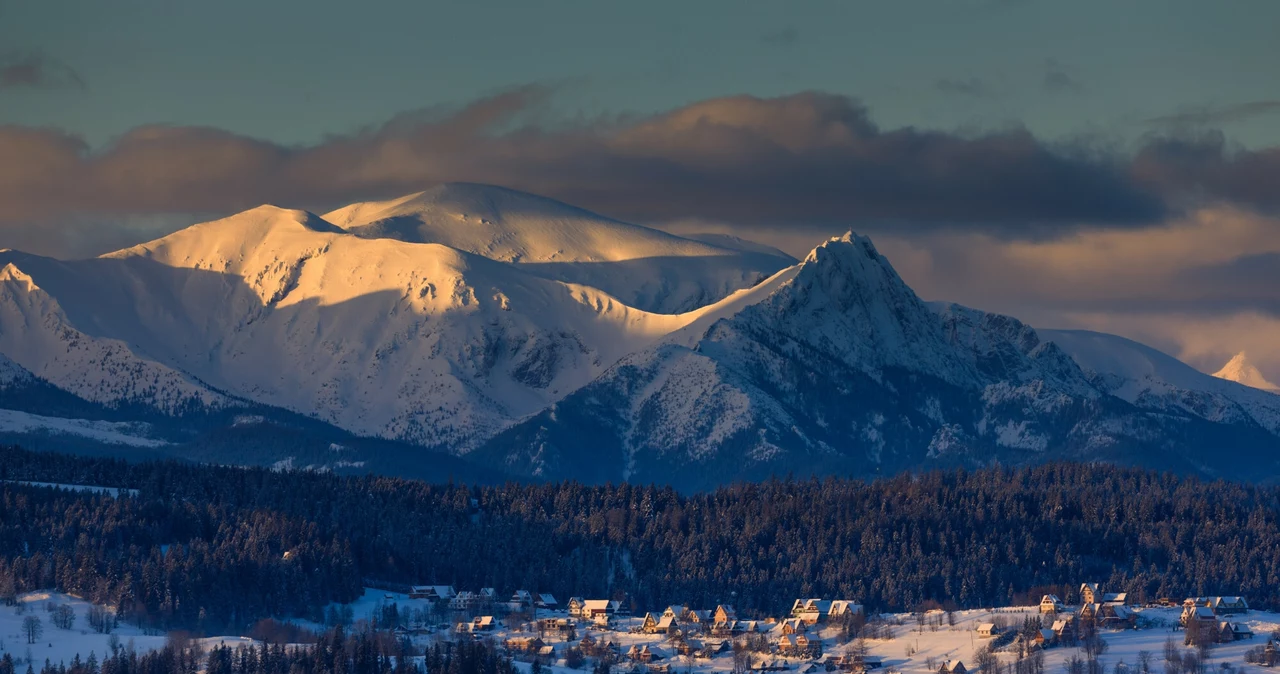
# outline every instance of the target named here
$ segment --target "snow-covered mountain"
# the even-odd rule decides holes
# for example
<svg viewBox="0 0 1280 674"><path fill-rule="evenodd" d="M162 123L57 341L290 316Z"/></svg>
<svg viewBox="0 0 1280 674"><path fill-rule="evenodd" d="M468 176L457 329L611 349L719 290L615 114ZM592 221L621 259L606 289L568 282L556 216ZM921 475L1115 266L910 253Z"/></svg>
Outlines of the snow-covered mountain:
<svg viewBox="0 0 1280 674"><path fill-rule="evenodd" d="M1246 455L1254 476L1280 473L1280 396L1204 375L1161 353L1112 336L1036 330L1010 317L920 300L867 239L852 234L823 243L799 263L763 246L718 235L698 241L612 220L540 197L488 186L453 184L387 202L356 204L324 215L264 206L94 259L71 262L0 250L0 411L0 442L34 434L212 460L362 468L419 475L465 474L462 463L526 477L654 481L697 487L776 474L873 473L927 467L1072 458L1140 463L1213 475L1238 475Z"/></svg>
<svg viewBox="0 0 1280 674"><path fill-rule="evenodd" d="M600 481L672 482L688 488L780 474L876 473L935 466L1070 459L1120 461L1220 474L1243 474L1237 456L1223 458L1220 449L1248 447L1252 466L1276 471L1280 438L1247 415L1214 418L1178 409L1149 410L1099 388L1066 350L1015 319L952 305L927 305L910 290L867 239L850 235L819 246L781 283L735 315L714 322L692 340L665 340L627 357L594 382L545 411L501 433L476 453L516 474Z"/></svg>
<svg viewBox="0 0 1280 674"><path fill-rule="evenodd" d="M1256 366L1249 361L1245 352L1240 352L1229 361L1218 371L1213 374L1214 377L1242 384L1250 387L1272 392L1280 392L1280 387L1267 379Z"/></svg>
<svg viewBox="0 0 1280 674"><path fill-rule="evenodd" d="M385 238L414 243L435 243L498 261L518 264L524 271L554 280L595 287L636 308L659 313L684 313L714 302L743 287L749 287L796 261L778 250L727 237L709 242L674 236L660 231L617 221L543 197L488 185L450 183L394 200L354 204L326 214L323 218L363 238Z"/></svg>

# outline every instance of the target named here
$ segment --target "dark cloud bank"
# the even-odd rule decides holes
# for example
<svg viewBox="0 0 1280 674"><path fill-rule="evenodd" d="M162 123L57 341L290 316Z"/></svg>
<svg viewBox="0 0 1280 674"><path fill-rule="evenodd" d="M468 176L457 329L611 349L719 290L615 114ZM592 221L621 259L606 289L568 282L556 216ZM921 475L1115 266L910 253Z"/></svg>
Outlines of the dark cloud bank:
<svg viewBox="0 0 1280 674"><path fill-rule="evenodd" d="M169 213L224 213L266 203L318 209L358 200L402 195L444 181L490 182L551 196L621 218L643 221L701 218L755 225L963 227L1014 237L1043 236L1083 223L1133 227L1157 222L1194 200L1226 200L1261 210L1280 208L1280 149L1232 151L1219 135L1152 139L1130 156L1046 144L1021 128L970 136L910 128L880 129L854 98L812 92L767 99L744 96L709 100L654 116L562 125L533 122L549 92L529 86L481 100L453 112L404 115L380 127L302 147L288 147L211 128L154 126L136 129L97 152L76 137L50 128L0 127L0 222L8 228L96 217L108 219Z"/></svg>

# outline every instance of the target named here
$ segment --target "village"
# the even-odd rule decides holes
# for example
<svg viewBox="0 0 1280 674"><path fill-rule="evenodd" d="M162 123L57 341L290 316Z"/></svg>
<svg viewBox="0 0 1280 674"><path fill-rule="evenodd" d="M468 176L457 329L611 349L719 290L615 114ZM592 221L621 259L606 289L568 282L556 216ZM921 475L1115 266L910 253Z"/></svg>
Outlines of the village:
<svg viewBox="0 0 1280 674"><path fill-rule="evenodd" d="M363 619L418 646L462 639L488 640L506 651L515 661L542 673L606 668L637 672L803 672L966 674L973 672L1035 674L1060 666L1069 674L1148 674L1158 659L1187 658L1187 670L1180 659L1176 672L1200 674L1210 660L1221 671L1271 667L1280 664L1280 614L1252 610L1240 596L1191 597L1181 601L1164 598L1138 606L1123 593L1106 593L1095 583L1082 583L1069 604L1053 594L1043 595L1039 605L946 611L939 608L907 613L869 614L861 604L849 599L797 598L784 616L742 616L729 603L703 608L674 605L653 611L635 612L627 599L588 599L573 596L562 603L552 595L520 590L507 597L490 588L457 591L452 586L414 586L406 594L370 589L358 603L345 608L348 618Z"/></svg>

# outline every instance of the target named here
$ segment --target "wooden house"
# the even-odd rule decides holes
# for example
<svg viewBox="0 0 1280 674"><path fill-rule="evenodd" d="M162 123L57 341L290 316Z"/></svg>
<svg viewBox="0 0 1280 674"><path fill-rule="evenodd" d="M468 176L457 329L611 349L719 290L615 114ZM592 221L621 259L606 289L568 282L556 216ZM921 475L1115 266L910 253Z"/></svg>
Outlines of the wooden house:
<svg viewBox="0 0 1280 674"><path fill-rule="evenodd" d="M733 606L721 604L716 607L713 616L713 621L716 623L723 623L737 620L736 612Z"/></svg>
<svg viewBox="0 0 1280 674"><path fill-rule="evenodd" d="M1040 613L1056 613L1061 611L1064 606L1060 599L1055 594L1047 594L1042 596L1040 604Z"/></svg>
<svg viewBox="0 0 1280 674"><path fill-rule="evenodd" d="M967 669L961 660L949 660L944 662L939 669L939 674L967 674Z"/></svg>
<svg viewBox="0 0 1280 674"><path fill-rule="evenodd" d="M976 630L979 637L984 638L990 638L999 634L1000 630L994 623L983 623L978 625Z"/></svg>
<svg viewBox="0 0 1280 674"><path fill-rule="evenodd" d="M1090 604L1099 603L1101 596L1098 583L1082 583L1079 591L1082 604Z"/></svg>

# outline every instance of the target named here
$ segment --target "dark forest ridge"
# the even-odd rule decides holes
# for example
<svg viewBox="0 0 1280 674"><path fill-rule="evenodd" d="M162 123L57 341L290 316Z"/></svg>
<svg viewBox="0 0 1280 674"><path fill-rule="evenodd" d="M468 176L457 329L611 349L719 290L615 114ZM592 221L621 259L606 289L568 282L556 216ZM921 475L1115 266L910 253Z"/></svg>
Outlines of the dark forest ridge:
<svg viewBox="0 0 1280 674"><path fill-rule="evenodd" d="M1039 600L1040 594L1062 594L1081 578L1091 578L1140 602L1168 596L1244 594L1257 609L1280 604L1280 488L1217 482L1112 466L1061 463L1013 470L937 471L865 482L835 479L741 484L690 497L662 487L561 484L491 486L435 485L403 479L83 458L1 449L0 588L6 594L51 586L102 604L121 604L124 618L163 627L193 626L202 612L207 629L268 616L317 616L330 601L350 602L371 582L530 589L565 596L624 596L642 610L681 601L702 605L733 602L744 615L777 613L799 596L842 596L859 600L871 610L907 609L933 602L970 607ZM12 480L119 487L138 490L128 498L13 484Z"/></svg>

